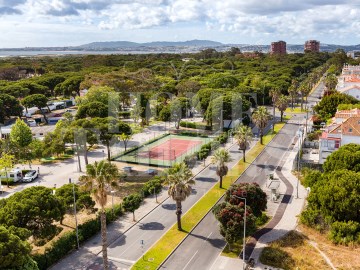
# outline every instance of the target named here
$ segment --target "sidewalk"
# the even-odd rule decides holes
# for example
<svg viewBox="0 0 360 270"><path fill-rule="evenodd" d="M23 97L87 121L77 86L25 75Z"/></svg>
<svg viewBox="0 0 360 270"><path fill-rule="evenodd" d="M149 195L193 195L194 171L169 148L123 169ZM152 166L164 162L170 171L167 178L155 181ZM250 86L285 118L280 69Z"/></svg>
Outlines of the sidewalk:
<svg viewBox="0 0 360 270"><path fill-rule="evenodd" d="M279 173L275 171L275 178L280 178L285 177L291 185L293 189L290 199L286 206L286 208L279 222L268 232L261 236L258 240L252 253L247 255L247 257L254 258L257 267L253 269L275 269L264 265L259 262L259 258L263 248L267 246L267 244L282 237L292 230L296 228L298 220L298 216L301 212L307 195L307 191L303 186L299 184L299 199L296 198L296 194L297 178L291 173L293 162L298 150L296 147L283 156L283 161L286 160L283 165ZM220 255L212 266L211 270L222 270L220 269L233 270L242 269L243 265L242 259L225 257ZM282 210L279 206L282 204L269 201L268 204L268 214L273 215L275 220L275 213L279 214ZM286 185L282 180L281 182L279 190L282 195L278 201L281 201L286 190ZM267 190L266 186L261 188Z"/></svg>
<svg viewBox="0 0 360 270"><path fill-rule="evenodd" d="M119 241L119 238L136 225L142 224L142 219L146 217L160 206L163 207L163 203L168 200L167 190L164 189L158 196L158 203L155 202L155 197L153 196L146 198L140 208L135 212L136 222L132 222L132 213L127 213L114 222L107 226L108 246L117 241ZM80 248L79 250L72 252L50 268L52 270L75 269L95 269L99 258L101 255L101 236L99 232L93 237L85 242ZM205 161L205 167L203 161L197 162L196 166L192 169L194 176L198 174L211 165L211 156L208 156ZM234 145L231 141L223 147L229 148ZM127 268L117 268L113 265L110 269L129 269ZM116 262L116 258L112 258L109 253L109 259ZM133 264L133 261L126 261L129 264ZM128 243L129 248L134 243ZM169 203L173 203L172 199ZM205 194L206 190L203 191Z"/></svg>

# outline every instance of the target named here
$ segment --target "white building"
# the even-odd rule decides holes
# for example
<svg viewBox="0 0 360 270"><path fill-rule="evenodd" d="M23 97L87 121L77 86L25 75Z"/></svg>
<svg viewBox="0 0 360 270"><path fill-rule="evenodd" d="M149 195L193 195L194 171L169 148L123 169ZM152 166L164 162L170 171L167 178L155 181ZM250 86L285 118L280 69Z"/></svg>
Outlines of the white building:
<svg viewBox="0 0 360 270"><path fill-rule="evenodd" d="M351 85L347 87L342 88L338 90L341 93L349 95L359 100L360 100L360 83L356 85Z"/></svg>
<svg viewBox="0 0 360 270"><path fill-rule="evenodd" d="M360 66L344 65L342 72L338 79L338 83L335 89L341 93L342 93L350 95L359 100L360 100Z"/></svg>

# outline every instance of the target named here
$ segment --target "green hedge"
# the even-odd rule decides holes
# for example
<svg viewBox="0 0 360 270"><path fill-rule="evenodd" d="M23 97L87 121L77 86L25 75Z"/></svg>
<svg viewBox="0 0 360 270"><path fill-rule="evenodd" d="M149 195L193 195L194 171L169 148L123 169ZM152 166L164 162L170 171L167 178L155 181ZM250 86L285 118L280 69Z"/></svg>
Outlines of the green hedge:
<svg viewBox="0 0 360 270"><path fill-rule="evenodd" d="M196 128L196 123L192 122L182 121L180 123L181 128L182 127L196 129L197 127Z"/></svg>
<svg viewBox="0 0 360 270"><path fill-rule="evenodd" d="M129 111L122 111L120 112L119 113L119 117L122 117L124 119L129 119L131 115L131 112Z"/></svg>
<svg viewBox="0 0 360 270"><path fill-rule="evenodd" d="M208 135L204 134L199 134L198 132L186 131L179 131L181 132L177 132L176 135L182 136L197 137L208 138Z"/></svg>
<svg viewBox="0 0 360 270"><path fill-rule="evenodd" d="M12 178L1 178L1 181L2 185L6 185L10 186L15 185L14 179Z"/></svg>

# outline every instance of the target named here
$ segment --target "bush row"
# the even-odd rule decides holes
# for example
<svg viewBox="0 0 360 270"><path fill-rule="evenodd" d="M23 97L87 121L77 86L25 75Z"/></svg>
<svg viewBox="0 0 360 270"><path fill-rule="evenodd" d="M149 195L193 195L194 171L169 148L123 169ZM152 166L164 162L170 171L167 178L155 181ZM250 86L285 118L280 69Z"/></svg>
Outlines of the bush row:
<svg viewBox="0 0 360 270"><path fill-rule="evenodd" d="M222 144L223 144L227 142L228 138L228 133L224 132L214 139L214 141L204 144L201 146L200 150L192 154L185 157L184 160L185 164L190 168L192 168L195 164L197 159L198 160L202 160L206 158L211 152L219 148L221 143Z"/></svg>

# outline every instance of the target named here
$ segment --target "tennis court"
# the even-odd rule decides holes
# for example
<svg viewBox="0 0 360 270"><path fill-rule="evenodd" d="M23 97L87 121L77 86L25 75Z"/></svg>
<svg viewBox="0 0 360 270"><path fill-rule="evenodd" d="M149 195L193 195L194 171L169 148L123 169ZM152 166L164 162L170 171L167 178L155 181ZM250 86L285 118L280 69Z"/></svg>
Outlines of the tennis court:
<svg viewBox="0 0 360 270"><path fill-rule="evenodd" d="M186 156L195 152L199 150L203 144L209 142L211 138L196 137L177 135L168 135L148 144L143 145L115 159L116 161L120 161L132 163L145 164L159 166L170 166L176 162L181 162Z"/></svg>

